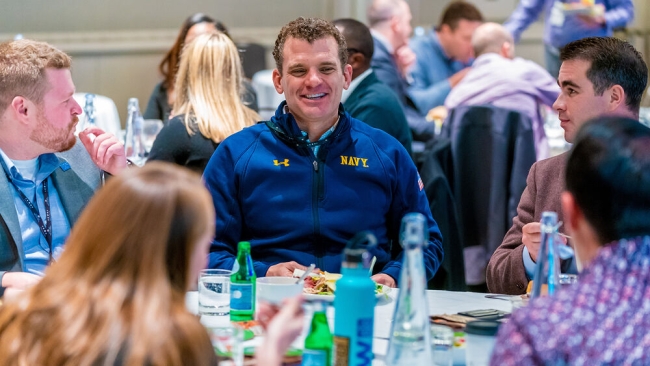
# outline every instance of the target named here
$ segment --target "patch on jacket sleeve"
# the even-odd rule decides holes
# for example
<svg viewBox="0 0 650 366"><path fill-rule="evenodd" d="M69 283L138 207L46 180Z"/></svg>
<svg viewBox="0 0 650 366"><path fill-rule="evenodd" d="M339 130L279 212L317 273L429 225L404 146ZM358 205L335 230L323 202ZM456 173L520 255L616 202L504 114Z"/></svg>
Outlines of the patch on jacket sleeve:
<svg viewBox="0 0 650 366"><path fill-rule="evenodd" d="M419 191L422 191L424 189L424 185L422 180L418 172L418 181Z"/></svg>

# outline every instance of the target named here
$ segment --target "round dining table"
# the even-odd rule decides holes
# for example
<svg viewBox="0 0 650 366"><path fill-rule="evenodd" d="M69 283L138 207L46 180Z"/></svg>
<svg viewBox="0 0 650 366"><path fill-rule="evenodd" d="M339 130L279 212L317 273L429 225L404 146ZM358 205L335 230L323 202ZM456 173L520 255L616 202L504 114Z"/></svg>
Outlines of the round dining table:
<svg viewBox="0 0 650 366"><path fill-rule="evenodd" d="M485 293L443 291L437 290L426 290L426 296L429 315L455 314L474 310L491 309L508 312L512 309L508 296L492 298L487 298ZM375 310L373 351L375 355L373 366L385 365L384 358L387 352L393 316L397 300L399 289L392 289L389 293L379 298ZM304 338L308 332L311 315L311 306L306 302L305 307L305 328L302 334L294 342L292 346L300 349L304 343ZM196 291L189 291L186 296L186 305L189 311L198 314L198 295ZM465 365L465 348L454 347L453 351L454 365ZM335 314L333 306L327 306L327 312L330 328L334 334L334 320ZM258 345L262 340L261 336L243 343L245 347Z"/></svg>

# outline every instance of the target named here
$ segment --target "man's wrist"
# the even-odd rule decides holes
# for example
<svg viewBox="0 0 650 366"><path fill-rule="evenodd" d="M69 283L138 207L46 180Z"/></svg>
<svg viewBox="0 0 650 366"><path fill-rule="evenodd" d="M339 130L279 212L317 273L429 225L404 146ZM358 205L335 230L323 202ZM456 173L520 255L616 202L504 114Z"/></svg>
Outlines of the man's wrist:
<svg viewBox="0 0 650 366"><path fill-rule="evenodd" d="M531 257L527 247L524 244L524 248L522 252L522 256L525 272L528 279L533 279L536 264Z"/></svg>

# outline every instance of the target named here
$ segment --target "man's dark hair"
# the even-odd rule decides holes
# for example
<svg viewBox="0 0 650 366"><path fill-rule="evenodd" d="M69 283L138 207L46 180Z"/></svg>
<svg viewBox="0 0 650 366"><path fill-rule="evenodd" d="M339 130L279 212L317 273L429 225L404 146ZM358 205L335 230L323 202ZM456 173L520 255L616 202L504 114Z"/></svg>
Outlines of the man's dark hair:
<svg viewBox="0 0 650 366"><path fill-rule="evenodd" d="M615 85L620 85L624 90L626 97L625 103L629 110L638 115L641 101L647 82L648 70L641 54L631 45L625 41L611 37L589 37L569 43L560 50L560 60L563 62L571 60L582 60L592 63L586 75L593 85L596 96L602 96L604 91Z"/></svg>
<svg viewBox="0 0 650 366"><path fill-rule="evenodd" d="M483 22L483 17L481 13L473 4L463 1L454 1L448 5L443 12L437 29L439 30L443 25L448 25L453 32L458 26L459 21L462 19L469 21Z"/></svg>
<svg viewBox="0 0 650 366"><path fill-rule="evenodd" d="M348 58L346 41L333 23L317 18L306 18L300 17L285 25L281 30L276 40L273 52L272 52L278 71L282 76L283 54L285 42L290 38L295 38L309 42L310 44L317 40L332 36L335 40L338 46L338 54L341 64L341 72L347 63Z"/></svg>
<svg viewBox="0 0 650 366"><path fill-rule="evenodd" d="M334 25L343 30L341 32L344 37L347 44L347 49L349 54L356 52L361 53L369 64L374 52L374 45L372 36L368 27L364 24L354 19L348 18L338 19L333 21Z"/></svg>
<svg viewBox="0 0 650 366"><path fill-rule="evenodd" d="M619 117L600 117L587 123L580 129L569 157L566 169L566 189L572 194L587 220L596 232L600 243L605 244L616 240L650 235L650 128L644 126L636 120Z"/></svg>

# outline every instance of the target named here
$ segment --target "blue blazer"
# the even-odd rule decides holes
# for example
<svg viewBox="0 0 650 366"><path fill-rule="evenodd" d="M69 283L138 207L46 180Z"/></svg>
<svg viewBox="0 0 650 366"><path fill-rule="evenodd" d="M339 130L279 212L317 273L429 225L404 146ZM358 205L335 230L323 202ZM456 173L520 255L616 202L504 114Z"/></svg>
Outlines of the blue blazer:
<svg viewBox="0 0 650 366"><path fill-rule="evenodd" d="M396 63L392 55L384 45L380 41L373 37L374 45L374 53L371 62L371 66L376 74L378 80L387 85L397 96L401 103L415 141L428 141L434 136L434 124L427 121L423 116L427 111L420 113L408 93L408 83L405 78L401 76Z"/></svg>
<svg viewBox="0 0 650 366"><path fill-rule="evenodd" d="M397 139L406 149L411 155L411 147L412 139L407 120L399 100L393 91L387 86L379 81L373 71L352 91L348 98L343 104L346 111L353 117L364 122L373 127L384 131Z"/></svg>

